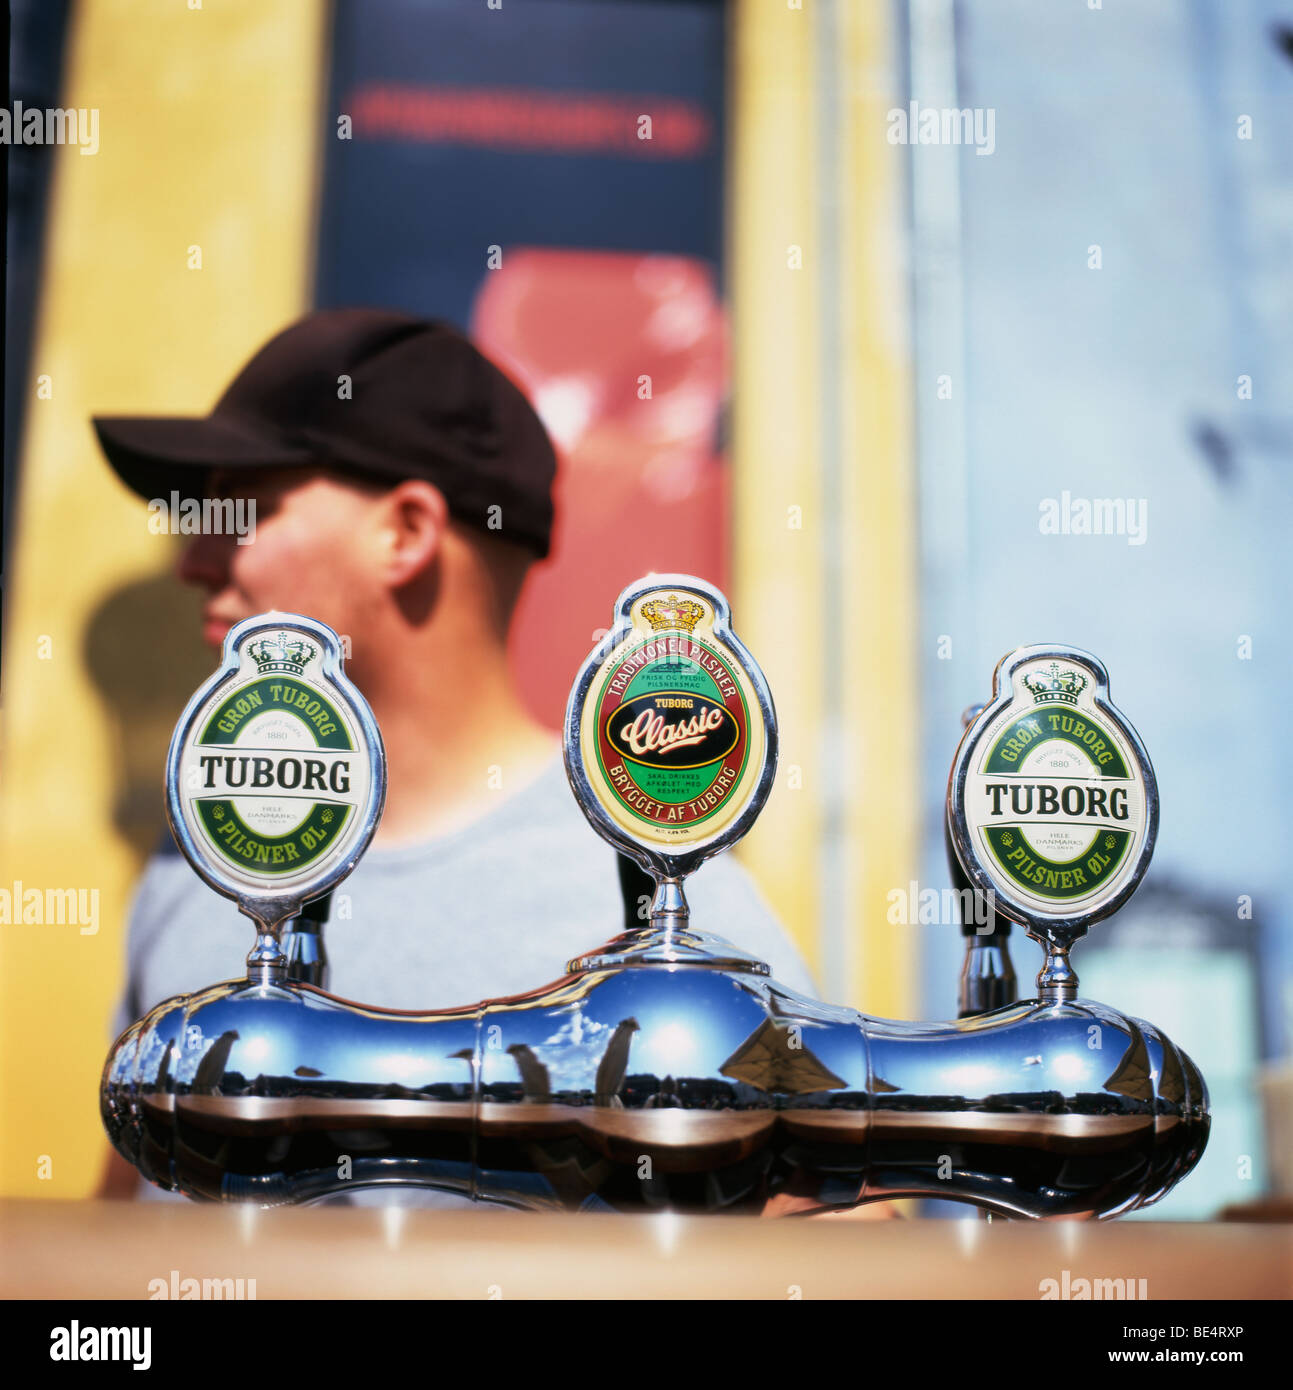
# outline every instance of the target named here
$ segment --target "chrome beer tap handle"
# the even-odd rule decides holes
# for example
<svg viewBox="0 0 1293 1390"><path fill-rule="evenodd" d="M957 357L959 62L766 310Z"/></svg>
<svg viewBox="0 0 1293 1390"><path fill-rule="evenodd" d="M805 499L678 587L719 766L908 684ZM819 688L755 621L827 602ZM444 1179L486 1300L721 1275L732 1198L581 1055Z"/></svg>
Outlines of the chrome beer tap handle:
<svg viewBox="0 0 1293 1390"><path fill-rule="evenodd" d="M1081 649L1059 645L1021 646L997 663L991 701L971 715L948 777L948 824L955 852L973 888L992 896L998 913L1021 924L1045 949L1045 961L1037 979L1038 997L1045 1002L1067 1002L1077 998L1078 978L1069 959L1071 949L1091 925L1121 908L1142 880L1152 855L1158 826L1158 792L1152 764L1135 730L1109 699L1108 675L1101 661Z"/></svg>
<svg viewBox="0 0 1293 1390"><path fill-rule="evenodd" d="M767 975L770 968L726 940L692 928L683 882L696 868L740 839L757 817L771 789L777 762L777 725L771 694L757 664L731 628L730 605L716 588L691 576L654 574L627 587L617 599L613 627L579 670L566 709L563 747L567 776L579 805L595 831L650 875L654 888L648 921L570 964L571 970L648 963L720 965Z"/></svg>
<svg viewBox="0 0 1293 1390"><path fill-rule="evenodd" d="M301 913L289 920L282 934L281 944L286 960L285 979L313 985L324 991L328 986L329 969L324 937L324 929L330 912L331 896L331 891L314 901L304 904Z"/></svg>
<svg viewBox="0 0 1293 1390"><path fill-rule="evenodd" d="M1017 998L1017 981L1009 949L1011 921L996 912L993 898L972 887L952 846L950 830L945 830L945 843L951 879L961 910L961 933L966 945L959 980L958 1017L965 1018L987 1013L1015 1002Z"/></svg>
<svg viewBox="0 0 1293 1390"><path fill-rule="evenodd" d="M965 952L959 982L958 1019L989 1012L1015 1002L1017 995L1017 982L1009 951L1010 919L995 912L994 895L985 895L971 885L954 848L949 817L944 824L945 850L953 888L961 905L961 928L965 943ZM985 707L981 702L963 711L961 723L964 731L981 713Z"/></svg>
<svg viewBox="0 0 1293 1390"><path fill-rule="evenodd" d="M353 869L372 838L385 800L386 770L381 737L367 703L343 672L341 643L331 628L311 618L272 612L238 622L225 637L221 666L190 700L173 733L166 768L166 811L176 843L199 876L255 922L258 937L247 959L248 979L276 985L288 977L289 959L283 948L283 926L291 919L315 923L314 941L295 940L295 979L324 973L320 918L303 917L304 906L324 898Z"/></svg>

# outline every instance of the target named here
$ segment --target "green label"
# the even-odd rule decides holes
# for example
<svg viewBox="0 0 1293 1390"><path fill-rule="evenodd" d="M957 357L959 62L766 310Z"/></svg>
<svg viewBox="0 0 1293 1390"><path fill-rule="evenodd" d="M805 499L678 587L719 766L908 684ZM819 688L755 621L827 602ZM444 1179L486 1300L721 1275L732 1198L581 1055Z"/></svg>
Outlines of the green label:
<svg viewBox="0 0 1293 1390"><path fill-rule="evenodd" d="M1087 851L1067 861L1053 861L1038 853L1026 839L1018 826L985 826L983 833L999 865L1012 880L1033 893L1060 900L1081 897L1090 893L1116 872L1132 839L1130 831L1101 830Z"/></svg>
<svg viewBox="0 0 1293 1390"><path fill-rule="evenodd" d="M1096 765L1102 778L1128 778L1130 774L1119 750L1111 737L1085 713L1054 707L1034 710L1015 720L1005 728L995 743L982 770L986 775L997 775L1018 772L1024 759L1040 740L1060 739L1075 745Z"/></svg>
<svg viewBox="0 0 1293 1390"><path fill-rule="evenodd" d="M604 681L598 707L598 765L606 785L632 816L651 823L698 824L715 813L742 777L748 756L749 714L745 699L717 653L693 638L685 643L696 656L679 654L649 661L627 681L616 682L613 676L634 661L636 652L632 650ZM654 640L640 644L639 650L657 645Z"/></svg>
<svg viewBox="0 0 1293 1390"><path fill-rule="evenodd" d="M316 688L284 675L274 675L251 682L230 695L211 716L198 739L199 744L234 744L245 721L257 715L273 712L291 714L307 726L315 743L324 748L349 749L352 745L344 723L330 703Z"/></svg>
<svg viewBox="0 0 1293 1390"><path fill-rule="evenodd" d="M195 803L201 822L220 851L235 864L260 874L285 874L300 871L327 852L346 824L352 809L344 804L314 804L305 819L292 830L279 836L270 836L247 827L230 800L197 799Z"/></svg>

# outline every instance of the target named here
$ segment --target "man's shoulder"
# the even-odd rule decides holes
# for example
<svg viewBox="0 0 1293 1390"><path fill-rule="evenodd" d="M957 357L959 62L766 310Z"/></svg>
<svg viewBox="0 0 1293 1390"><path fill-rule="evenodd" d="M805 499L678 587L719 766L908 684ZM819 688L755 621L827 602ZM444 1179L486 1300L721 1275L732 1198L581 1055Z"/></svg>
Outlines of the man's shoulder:
<svg viewBox="0 0 1293 1390"><path fill-rule="evenodd" d="M572 794L559 760L545 775L480 828L481 834L465 833L459 840L460 862L452 867L441 859L438 869L471 877L482 904L531 907L536 902L564 903L563 916L574 922L588 917L598 923L592 935L608 929L621 910L615 852L590 825ZM687 882L686 891L696 927L724 938L767 961L779 983L814 996L817 989L800 949L778 919L749 872L730 852L706 862ZM495 866L492 875L481 872L488 865ZM578 941L572 949L586 949Z"/></svg>

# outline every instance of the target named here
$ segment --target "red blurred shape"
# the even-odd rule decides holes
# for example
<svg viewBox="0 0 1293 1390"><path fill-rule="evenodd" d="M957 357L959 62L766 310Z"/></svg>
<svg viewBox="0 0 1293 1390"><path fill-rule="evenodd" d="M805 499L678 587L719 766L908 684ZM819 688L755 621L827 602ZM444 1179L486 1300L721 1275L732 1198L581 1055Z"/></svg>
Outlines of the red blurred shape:
<svg viewBox="0 0 1293 1390"><path fill-rule="evenodd" d="M694 573L723 586L727 576L727 473L716 447L727 376L725 321L707 263L684 257L539 249L506 250L501 267L488 274L477 300L471 329L476 342L529 392L561 455L553 554L530 576L512 634L512 653L527 702L536 716L559 729L573 675L610 619L612 601L626 583L652 570Z"/></svg>
<svg viewBox="0 0 1293 1390"><path fill-rule="evenodd" d="M713 140L712 122L703 108L692 102L666 96L607 94L447 86L426 86L376 82L350 90L338 107L352 116L355 138L387 138L512 150L534 150L572 154L603 153L648 160L694 158L704 154ZM650 139L641 138L640 125L644 111L652 113Z"/></svg>

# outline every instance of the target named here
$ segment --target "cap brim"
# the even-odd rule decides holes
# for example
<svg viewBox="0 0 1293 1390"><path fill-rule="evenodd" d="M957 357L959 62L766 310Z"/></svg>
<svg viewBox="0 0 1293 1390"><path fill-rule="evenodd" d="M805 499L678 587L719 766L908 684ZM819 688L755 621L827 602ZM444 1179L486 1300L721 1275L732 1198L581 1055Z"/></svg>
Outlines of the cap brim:
<svg viewBox="0 0 1293 1390"><path fill-rule="evenodd" d="M214 468L254 468L300 466L313 461L309 449L290 445L221 417L95 417L91 419L101 446L114 471L131 490L145 499L156 498L175 488L193 487L199 473Z"/></svg>

